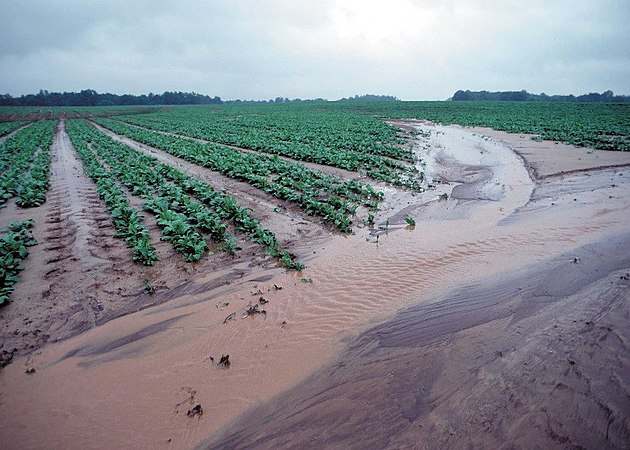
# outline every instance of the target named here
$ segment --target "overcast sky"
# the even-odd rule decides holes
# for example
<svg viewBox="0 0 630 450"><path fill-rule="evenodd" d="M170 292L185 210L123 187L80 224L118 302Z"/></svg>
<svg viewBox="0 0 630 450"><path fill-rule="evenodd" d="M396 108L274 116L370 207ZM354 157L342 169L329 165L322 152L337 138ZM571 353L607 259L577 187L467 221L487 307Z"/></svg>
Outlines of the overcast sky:
<svg viewBox="0 0 630 450"><path fill-rule="evenodd" d="M89 88L102 92L141 94L169 90L198 92L227 99L307 98L321 97L331 99L366 93L394 95L405 100L448 99L457 89L484 90L527 90L534 93L561 94L611 90L618 94L630 94L630 0L459 0L245 0L185 1L166 0L0 0L0 93L19 95L45 89L51 91L77 91Z"/></svg>

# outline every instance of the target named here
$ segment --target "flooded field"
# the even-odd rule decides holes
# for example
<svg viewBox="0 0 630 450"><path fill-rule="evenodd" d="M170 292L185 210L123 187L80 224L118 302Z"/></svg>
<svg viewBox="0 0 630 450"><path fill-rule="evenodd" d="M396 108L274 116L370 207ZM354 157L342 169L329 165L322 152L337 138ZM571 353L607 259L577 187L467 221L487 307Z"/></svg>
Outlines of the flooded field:
<svg viewBox="0 0 630 450"><path fill-rule="evenodd" d="M610 152L594 151L597 158L576 167L566 158L549 163L555 144L546 142L549 153L518 151L517 137L495 131L490 138L480 130L410 121L400 124L420 132L413 149L423 159L428 180L437 186L420 194L389 187L374 227L361 226L351 235L335 235L293 209L269 227L296 245L296 253L308 263L304 272L287 272L273 264L261 266L245 260L215 259L186 270L180 263L159 276L159 288L152 296L142 292L142 280L153 272L116 260L117 244L109 228L96 235L84 228L98 229L99 209L60 126L53 150L52 199L41 212L44 225L35 232L54 234L60 222L68 235L61 248L42 248L28 258L33 279L25 278L15 294L55 300L34 317L28 310L3 310L5 347L34 344L12 332L26 318L51 330L35 351L16 352L13 362L0 372L0 419L5 442L12 448L64 447L69 448L317 447L392 448L419 446L496 446L507 440L524 445L623 446L630 436L628 405L618 400L628 395L628 281L630 265L627 255L630 199L630 161L620 152L620 167L612 167ZM94 239L112 240L104 261L90 246ZM272 200L244 188L238 195L260 205ZM208 177L214 176L161 153L163 160ZM54 252L71 254L59 268L49 261ZM20 215L8 205L3 221ZM138 291L119 306L120 294ZM104 302L101 306L87 300L93 296ZM414 217L416 226L407 225L406 217ZM579 425L590 417L589 429Z"/></svg>

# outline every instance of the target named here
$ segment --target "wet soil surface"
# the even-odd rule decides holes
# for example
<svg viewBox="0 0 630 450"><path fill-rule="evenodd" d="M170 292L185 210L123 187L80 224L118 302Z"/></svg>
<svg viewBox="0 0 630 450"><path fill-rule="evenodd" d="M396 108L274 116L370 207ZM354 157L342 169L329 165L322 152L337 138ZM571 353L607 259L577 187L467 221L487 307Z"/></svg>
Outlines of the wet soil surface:
<svg viewBox="0 0 630 450"><path fill-rule="evenodd" d="M458 128L412 123L423 131L414 150L422 154L436 189L414 196L389 197L375 228L359 228L351 236L332 236L308 250L316 251L303 274L243 264L183 270L172 259L159 270L166 287L140 299L158 298L165 303L100 324L70 339L44 347L0 371L0 424L8 447L84 447L185 448L246 443L265 448L285 444L287 436L306 447L497 447L506 442L528 447L614 446L627 435L627 412L615 397L627 399L627 279L625 255L630 207L630 171L623 169L592 170L531 181L529 163L504 144ZM592 418L593 441L588 441L573 423L588 414ZM404 227L407 215L417 218L415 227ZM542 430L539 442L532 437L531 428ZM253 420L237 419L249 410Z"/></svg>
<svg viewBox="0 0 630 450"><path fill-rule="evenodd" d="M0 227L4 228L14 220L35 219L33 234L40 244L31 248L10 304L0 309L0 367L9 364L14 357L29 354L46 344L68 338L113 319L169 300L184 292L208 291L222 287L253 271L277 267L276 262L262 254L259 246L247 241L239 242L242 248L235 258L216 250L194 264L183 262L168 243L160 241L160 231L152 216L144 214L160 258L155 267L150 268L132 263L130 251L120 239L114 238L115 229L94 185L86 175L65 131L64 123L60 122L51 151L51 187L45 204L37 208L21 209L12 200L0 212ZM323 228L313 223L276 214L274 219L263 222L280 233L282 244L307 257L313 255L307 242L320 242L327 238ZM141 210L142 200L131 198L131 204ZM154 287L153 293L146 290L148 280Z"/></svg>
<svg viewBox="0 0 630 450"><path fill-rule="evenodd" d="M431 302L409 308L357 338L334 364L285 394L245 415L227 430L221 439L204 443L199 448L497 448L506 443L519 448L625 448L630 439L630 385L630 354L626 343L630 342L630 235L625 234L597 244L588 245L516 273L501 274L461 288Z"/></svg>

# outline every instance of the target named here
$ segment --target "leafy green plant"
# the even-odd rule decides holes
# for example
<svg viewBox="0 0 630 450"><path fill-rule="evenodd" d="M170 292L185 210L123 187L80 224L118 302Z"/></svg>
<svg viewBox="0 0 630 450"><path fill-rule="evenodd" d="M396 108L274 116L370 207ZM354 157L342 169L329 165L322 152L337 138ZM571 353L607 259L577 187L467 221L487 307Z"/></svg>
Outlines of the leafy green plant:
<svg viewBox="0 0 630 450"><path fill-rule="evenodd" d="M34 224L34 220L24 220L26 221L12 223L5 231L4 235L0 236L0 305L4 304L9 301L10 294L14 291L14 286L19 279L19 272L24 269L20 264L29 254L28 247L38 244L30 231Z"/></svg>
<svg viewBox="0 0 630 450"><path fill-rule="evenodd" d="M405 221L409 226L414 227L416 226L416 222L414 218L411 217L407 217L406 216Z"/></svg>

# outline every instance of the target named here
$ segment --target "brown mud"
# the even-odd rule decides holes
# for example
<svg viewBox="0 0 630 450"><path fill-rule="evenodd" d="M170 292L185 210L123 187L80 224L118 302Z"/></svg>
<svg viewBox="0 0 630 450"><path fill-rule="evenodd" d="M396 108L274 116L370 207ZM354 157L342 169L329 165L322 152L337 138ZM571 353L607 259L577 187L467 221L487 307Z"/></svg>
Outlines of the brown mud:
<svg viewBox="0 0 630 450"><path fill-rule="evenodd" d="M160 259L155 267L147 267L131 262L131 252L120 239L114 238L115 230L94 185L85 174L65 131L64 123L60 121L51 150L51 188L47 195L47 202L36 208L21 209L11 199L0 212L0 229L16 220L35 219L33 234L40 244L30 248L10 304L0 309L0 367L9 364L15 356L30 354L49 342L56 342L78 334L120 316L162 303L185 292L217 291L253 271L276 270L277 264L268 257L261 257L260 246L249 242L239 242L243 249L234 257L216 250L194 264L184 262L168 243L160 241L160 231L152 215L144 215ZM296 249L310 238L318 242L326 238L322 229L302 222L291 223L299 235L293 237ZM142 201L131 197L131 203L140 209ZM282 216L278 215L269 227L282 222ZM311 248L302 250L306 259L312 254ZM149 292L146 287L149 281L155 292ZM291 245L291 241L285 238L284 245ZM292 225L284 224L289 230Z"/></svg>
<svg viewBox="0 0 630 450"><path fill-rule="evenodd" d="M622 342L602 354L622 376L629 367L621 352L627 336L618 331L629 318L616 298L627 300L622 259L609 253L607 245L623 250L626 241L613 241L626 232L630 207L630 172L627 168L595 170L532 182L524 160L503 143L476 136L463 129L413 123L428 134L418 139L417 150L426 157L428 173L438 187L381 211L382 230L359 229L351 236L334 236L320 246L303 273L288 273L278 269L222 274L227 283L208 289L216 274L196 273L168 292L169 302L111 321L15 361L0 373L0 423L8 447L188 448L224 443L252 442L268 448L290 434L313 448L327 435L309 435L304 429L327 429L328 419L311 422L319 410L305 381L315 373L340 374L317 383L351 399L364 375L364 393L373 392L374 403L357 403L351 418L346 419L340 405L333 405L330 418L339 417L338 432L325 443L333 447L348 443L343 436L352 428L358 437L351 445L368 447L387 440L392 447L429 444L443 438L446 446L474 446L529 438L507 405L506 421L491 417L493 406L484 411L483 405L505 405L504 396L520 399L525 411L540 411L530 404L556 379L571 389L557 388L553 395L568 395L546 409L548 416L525 416L549 426L558 446L583 441L562 411L587 405L599 397L609 410L608 442L623 436L625 410L594 386L599 383L617 389L590 367L604 364L573 358L567 370L584 369L584 388L581 392L563 372L568 348L590 355L578 318L602 305L591 303L599 296L610 304L597 323L613 329L605 338ZM302 402L303 416L298 412L286 424L301 418L299 429L279 426L274 412L268 422L239 422L238 416L259 406L275 411L286 397ZM385 420L395 422L398 436L382 428L356 430L355 419L377 412L383 398L392 399L389 411L406 411ZM393 374L392 383L362 372L367 359L375 373ZM567 284L581 290L553 290L565 272ZM355 362L352 352L367 345L379 358L360 353ZM416 227L404 228L405 215L416 217ZM477 423L470 416L479 410L487 420ZM524 381L517 376L521 367L531 366ZM430 424L438 432L431 436L423 435ZM557 274L549 280L540 279L547 272ZM344 356L351 364L344 373ZM352 383L336 383L343 376ZM505 362L517 367L503 370ZM449 418L463 417L454 425Z"/></svg>
<svg viewBox="0 0 630 450"><path fill-rule="evenodd" d="M630 256L627 251L630 235L626 234L580 248L515 273L497 274L396 314L393 318L361 335L333 364L290 391L241 417L220 439L201 444L199 448L500 448L506 444L518 448L624 448L630 441L630 354L626 345L630 340Z"/></svg>

